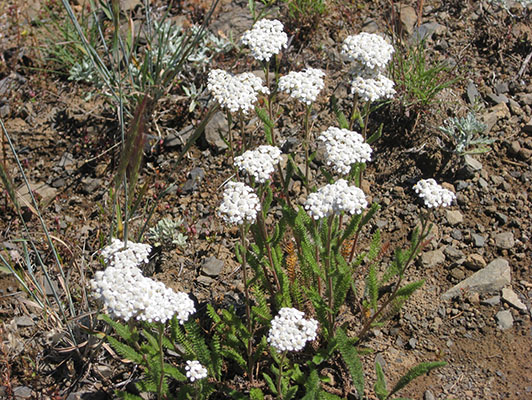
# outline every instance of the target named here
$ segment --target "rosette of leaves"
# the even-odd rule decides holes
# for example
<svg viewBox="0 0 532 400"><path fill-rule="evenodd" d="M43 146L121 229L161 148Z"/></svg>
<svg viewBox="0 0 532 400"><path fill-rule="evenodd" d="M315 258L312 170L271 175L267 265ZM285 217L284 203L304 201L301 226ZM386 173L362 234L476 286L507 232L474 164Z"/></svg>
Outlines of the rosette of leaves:
<svg viewBox="0 0 532 400"><path fill-rule="evenodd" d="M486 130L486 125L477 119L475 113L469 112L466 117L456 118L451 118L446 121L445 126L440 126L438 129L454 142L455 147L453 151L456 154L460 155L486 153L490 150L487 146L493 143L495 140L479 135Z"/></svg>
<svg viewBox="0 0 532 400"><path fill-rule="evenodd" d="M181 247L185 246L188 237L181 232L183 228L183 220L181 219L173 220L168 218L164 218L159 221L155 227L150 228L147 234L148 239L154 242L154 246L158 247L161 246L177 246Z"/></svg>

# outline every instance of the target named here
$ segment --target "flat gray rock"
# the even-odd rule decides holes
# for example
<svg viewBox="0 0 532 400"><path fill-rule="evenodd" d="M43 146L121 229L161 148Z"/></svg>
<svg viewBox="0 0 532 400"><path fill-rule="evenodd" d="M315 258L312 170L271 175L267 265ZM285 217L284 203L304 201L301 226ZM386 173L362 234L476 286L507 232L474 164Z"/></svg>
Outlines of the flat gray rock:
<svg viewBox="0 0 532 400"><path fill-rule="evenodd" d="M202 268L202 272L203 274L211 277L215 277L219 275L222 271L224 264L224 262L214 257L207 257L203 263Z"/></svg>
<svg viewBox="0 0 532 400"><path fill-rule="evenodd" d="M526 305L522 302L521 301L516 293L510 288L503 288L502 291L502 299L509 304L514 307L520 310L526 311L527 309Z"/></svg>
<svg viewBox="0 0 532 400"><path fill-rule="evenodd" d="M514 236L512 232L501 232L495 236L495 243L498 248L505 249L510 249L515 245L515 241Z"/></svg>
<svg viewBox="0 0 532 400"><path fill-rule="evenodd" d="M421 255L421 262L422 266L426 268L430 268L442 263L445 261L445 256L441 249L436 249L438 250L430 251L426 252Z"/></svg>
<svg viewBox="0 0 532 400"><path fill-rule="evenodd" d="M492 293L498 292L500 290L511 283L511 273L508 261L502 258L499 258L494 260L484 268L476 272L450 289L440 297L444 300L448 300L458 296L463 292Z"/></svg>
<svg viewBox="0 0 532 400"><path fill-rule="evenodd" d="M505 311L501 311L496 314L496 318L498 323L498 327L502 330L510 329L513 325L514 320L510 310L503 310Z"/></svg>

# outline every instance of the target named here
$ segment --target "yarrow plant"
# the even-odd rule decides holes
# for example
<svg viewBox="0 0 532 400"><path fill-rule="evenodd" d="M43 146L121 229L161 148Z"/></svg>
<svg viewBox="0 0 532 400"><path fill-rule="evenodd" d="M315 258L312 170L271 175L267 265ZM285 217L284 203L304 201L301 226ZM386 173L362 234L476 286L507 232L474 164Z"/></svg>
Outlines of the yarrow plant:
<svg viewBox="0 0 532 400"><path fill-rule="evenodd" d="M182 292L175 292L162 283L143 276L141 270L136 267L109 267L102 271L97 271L91 283L92 289L95 297L103 302L111 316L128 322L132 317L140 321L165 323L175 315L181 324L187 321L190 315L195 312L195 305L188 295Z"/></svg>
<svg viewBox="0 0 532 400"><path fill-rule="evenodd" d="M177 293L142 275L138 266L146 262L150 248L117 241L101 252L105 261L114 264L105 271L96 273L92 284L95 295L103 301L111 317L128 322L128 326L104 317L126 344L108 339L119 354L145 367L146 378L138 384L139 390L156 392L158 399L171 398L170 388L179 387L178 398L210 398L218 396L237 398L341 398L326 391L323 367L346 365L353 384L344 381L346 387L355 387L358 397L364 397L364 371L356 349L374 328L380 324L423 284L423 280L406 283L408 269L423 248L430 230L426 212L421 219L421 229L415 230L406 249L396 248L389 258L379 230L369 225L379 209L379 204L370 204L361 186L364 165L371 160L374 135L366 136L371 103L394 95L393 83L382 74L393 51L383 40L365 34L347 39L342 49L357 69L368 74L356 77L355 98L365 101L365 114L358 114L359 130L339 120L340 127L330 127L311 140L312 127L309 120L318 96L325 88L324 71L312 68L289 73L270 82L268 78L269 61L288 43L279 21L262 20L241 38L265 69L266 83L248 72L236 75L216 69L209 72L208 87L214 98L227 113L233 174L225 186L217 214L239 237L233 248L239 265L232 274L242 277L242 297L234 296L234 305L216 308L209 303L206 307L207 322L189 318L195 312L194 303L186 294ZM278 92L283 92L305 105L303 156L297 147L281 164L281 150L274 145L276 123L284 117L277 102L285 100ZM412 379L444 364L438 362L421 364L408 371L395 387L388 392L380 363L376 366L379 382L375 389L379 400L388 399ZM244 115L257 112L258 123L262 122L267 145L257 145L246 151ZM415 189L429 206L452 204L445 190L425 192L427 184L419 182ZM231 113L238 113L242 135L242 152L235 156L233 150ZM326 168L317 168L312 177L309 173L309 165L314 156L309 150L316 143L323 152ZM239 374L250 382L243 393L225 383L229 369L231 376ZM357 306L349 309L355 316L349 326L354 335L349 338L341 317L345 304L352 301ZM297 198L291 199L293 184L298 181L304 185ZM167 383L168 376L182 383L171 386ZM304 174L300 168L300 159L306 164ZM267 95L256 105L260 94ZM181 359L164 362L169 357Z"/></svg>
<svg viewBox="0 0 532 400"><path fill-rule="evenodd" d="M306 343L315 340L317 335L318 322L311 318L307 320L304 317L304 313L294 308L282 308L277 316L272 321L267 340L269 344L279 352L290 351L298 351L302 350Z"/></svg>
<svg viewBox="0 0 532 400"><path fill-rule="evenodd" d="M258 99L258 95L261 93L265 94L269 93L269 89L262 85L262 79L251 73L244 73L237 75L233 75L220 69L210 70L208 77L208 83L207 87L217 102L224 108L232 112L242 111L245 115L252 109L254 104Z"/></svg>
<svg viewBox="0 0 532 400"><path fill-rule="evenodd" d="M451 191L440 186L434 179L430 178L431 179L424 179L417 182L413 187L416 192L419 196L424 202L425 206L429 208L443 207L447 207L451 205L454 200L456 199L456 195Z"/></svg>
<svg viewBox="0 0 532 400"><path fill-rule="evenodd" d="M381 74L379 74L373 77L366 77L358 76L354 77L351 83L351 93L356 95L365 102L373 102L385 99L390 99L395 95L394 82Z"/></svg>
<svg viewBox="0 0 532 400"><path fill-rule="evenodd" d="M122 268L135 267L143 263L148 263L151 250L151 245L140 243L136 243L129 241L126 248L125 242L113 237L111 244L102 249L100 253L104 259L106 265L112 267Z"/></svg>
<svg viewBox="0 0 532 400"><path fill-rule="evenodd" d="M351 215L356 215L361 213L368 205L364 192L359 188L355 186L349 186L347 181L343 179L339 179L336 183L324 186L316 192L310 194L305 202L305 208L313 219L318 220L333 215L337 215L344 212Z"/></svg>
<svg viewBox="0 0 532 400"><path fill-rule="evenodd" d="M387 64L391 59L394 50L393 46L388 44L380 35L363 32L356 35L348 36L344 41L342 45L342 54L346 56L349 60L355 62L371 75L376 73L383 72Z"/></svg>
<svg viewBox="0 0 532 400"><path fill-rule="evenodd" d="M257 212L260 211L260 204L258 196L254 193L252 188L241 182L228 182L224 191L223 199L218 212L227 223L241 225L245 223L251 223L255 222L257 216Z"/></svg>
<svg viewBox="0 0 532 400"><path fill-rule="evenodd" d="M325 160L327 165L332 167L335 172L345 176L350 173L352 165L356 163L365 163L370 161L372 150L369 144L365 143L363 137L359 133L345 129L334 127L330 127L317 138L324 151Z"/></svg>
<svg viewBox="0 0 532 400"><path fill-rule="evenodd" d="M279 90L285 92L291 96L291 97L300 101L308 106L315 102L320 92L324 87L324 79L325 73L320 69L308 68L299 72L292 71L287 75L281 77L278 84Z"/></svg>
<svg viewBox="0 0 532 400"><path fill-rule="evenodd" d="M254 24L252 29L245 32L241 38L241 42L249 47L254 58L259 61L269 62L272 56L279 54L282 49L287 47L288 38L286 33L283 31L284 27L280 21L273 19L275 20L262 19Z"/></svg>
<svg viewBox="0 0 532 400"><path fill-rule="evenodd" d="M249 150L242 154L242 155L235 158L234 163L240 170L245 172L250 176L258 183L264 183L268 180L275 169L275 166L281 161L281 151L278 147L266 145L263 145L254 150Z"/></svg>
<svg viewBox="0 0 532 400"><path fill-rule="evenodd" d="M192 382L196 381L207 377L208 373L207 369L198 361L196 360L190 361L192 360L187 360L185 369L186 371L186 377Z"/></svg>

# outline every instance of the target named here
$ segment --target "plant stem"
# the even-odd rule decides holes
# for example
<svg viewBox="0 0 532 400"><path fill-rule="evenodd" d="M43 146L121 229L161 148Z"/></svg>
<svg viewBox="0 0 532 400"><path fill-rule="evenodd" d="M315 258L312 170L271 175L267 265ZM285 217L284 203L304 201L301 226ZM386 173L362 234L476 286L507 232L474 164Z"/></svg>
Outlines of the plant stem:
<svg viewBox="0 0 532 400"><path fill-rule="evenodd" d="M247 363L248 375L252 384L254 381L253 373L252 348L252 337L253 333L251 315L250 298L248 285L247 272L247 265L246 254L247 250L246 235L247 230L245 224L242 224L240 228L241 243L243 248L242 261L242 266L244 285L246 312L247 326L250 337L247 344Z"/></svg>
<svg viewBox="0 0 532 400"><path fill-rule="evenodd" d="M356 118L356 114L358 107L358 95L355 94L354 97L353 102L353 106L349 122L349 130L352 130L353 128L354 122Z"/></svg>
<svg viewBox="0 0 532 400"><path fill-rule="evenodd" d="M157 399L162 399L163 397L164 372L164 352L163 347L164 325L161 323L159 323L158 326L159 333L158 338L160 365L160 374L158 383L157 388Z"/></svg>
<svg viewBox="0 0 532 400"><path fill-rule="evenodd" d="M423 245L423 242L430 232L430 225L427 230L427 222L426 215L422 215L420 219L422 225L420 234L411 251L407 260L402 267L399 265L400 271L399 278L391 294L377 311L371 316L357 335L357 343L367 334L373 323L382 313L395 298L404 277L404 273L420 249Z"/></svg>
<svg viewBox="0 0 532 400"><path fill-rule="evenodd" d="M328 315L328 320L329 326L328 333L329 337L334 337L334 326L335 316L333 315L334 299L333 287L331 265L331 252L332 230L332 226L334 221L335 215L331 215L328 219L327 223L328 223L327 239L326 248L326 268L325 273L327 277L328 285L328 302L329 310L327 311Z"/></svg>
<svg viewBox="0 0 532 400"><path fill-rule="evenodd" d="M281 358L279 364L279 373L277 379L277 390L278 394L277 398L280 399L284 398L283 397L282 388L282 381L283 365L286 354L286 351L284 351L281 356Z"/></svg>
<svg viewBox="0 0 532 400"><path fill-rule="evenodd" d="M264 218L261 211L258 216L257 220L265 246L267 251L268 261L269 261L277 290L280 291L281 289L280 282L274 266L273 258L272 254L271 247L266 229ZM268 278L268 274L266 269L262 263L263 267L263 271L265 275L268 286L273 297L274 293L275 294L273 289L270 284Z"/></svg>
<svg viewBox="0 0 532 400"><path fill-rule="evenodd" d="M309 190L309 166L310 162L309 158L310 130L309 123L310 115L312 107L311 105L307 105L306 110L304 122L305 137L304 141L305 157L305 176L304 183L308 194Z"/></svg>

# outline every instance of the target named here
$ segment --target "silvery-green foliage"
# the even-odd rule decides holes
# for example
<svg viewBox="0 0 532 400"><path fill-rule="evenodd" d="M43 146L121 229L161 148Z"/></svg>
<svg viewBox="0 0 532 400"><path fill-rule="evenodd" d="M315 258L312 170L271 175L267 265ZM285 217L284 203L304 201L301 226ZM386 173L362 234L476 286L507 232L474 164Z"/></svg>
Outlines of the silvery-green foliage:
<svg viewBox="0 0 532 400"><path fill-rule="evenodd" d="M98 79L95 74L93 66L88 59L84 59L76 63L70 68L69 73L68 80L79 82L84 82L93 84L97 84Z"/></svg>
<svg viewBox="0 0 532 400"><path fill-rule="evenodd" d="M444 126L438 127L441 131L455 142L455 146L454 153L462 155L476 153L481 153L488 152L489 148L485 146L492 144L494 140L478 135L486 129L486 125L477 119L476 114L470 111L466 117L455 118L451 118L446 121Z"/></svg>
<svg viewBox="0 0 532 400"><path fill-rule="evenodd" d="M149 229L147 236L149 239L153 241L155 246L159 246L165 244L171 244L182 247L186 244L187 236L183 234L180 230L182 227L183 223L182 219L173 220L168 218L164 218L159 221L155 227Z"/></svg>

